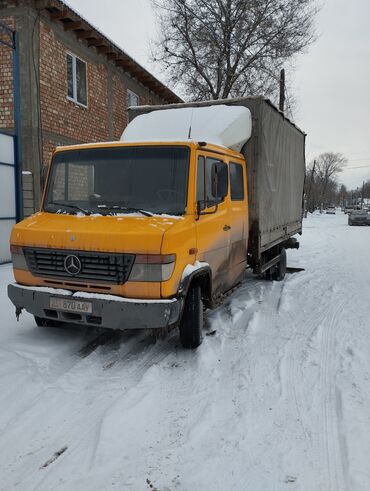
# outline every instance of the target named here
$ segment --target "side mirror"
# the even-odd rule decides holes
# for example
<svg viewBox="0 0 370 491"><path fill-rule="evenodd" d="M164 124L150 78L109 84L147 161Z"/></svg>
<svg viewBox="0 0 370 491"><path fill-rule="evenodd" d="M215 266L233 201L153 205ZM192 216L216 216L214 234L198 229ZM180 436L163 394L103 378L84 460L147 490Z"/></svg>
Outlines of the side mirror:
<svg viewBox="0 0 370 491"><path fill-rule="evenodd" d="M202 215L207 215L216 213L218 209L218 201L214 200L216 201L199 200L198 202L197 200L197 212L198 218ZM215 207L214 210L205 212L204 209L207 207Z"/></svg>

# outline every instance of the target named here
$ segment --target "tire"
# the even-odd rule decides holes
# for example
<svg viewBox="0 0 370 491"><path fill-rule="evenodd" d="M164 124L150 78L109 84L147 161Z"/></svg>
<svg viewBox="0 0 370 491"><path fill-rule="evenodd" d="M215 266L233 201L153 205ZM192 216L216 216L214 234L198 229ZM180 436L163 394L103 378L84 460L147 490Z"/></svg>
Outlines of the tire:
<svg viewBox="0 0 370 491"><path fill-rule="evenodd" d="M196 349L202 342L203 316L203 304L200 285L192 284L188 291L179 328L180 334L180 340L184 349Z"/></svg>
<svg viewBox="0 0 370 491"><path fill-rule="evenodd" d="M51 319L42 318L40 317L34 316L35 321L38 327L57 328L62 328L66 326L66 323L59 321Z"/></svg>
<svg viewBox="0 0 370 491"><path fill-rule="evenodd" d="M287 261L286 252L285 248L283 248L280 253L280 260L271 270L270 276L271 280L280 281L282 281L285 277L286 273Z"/></svg>

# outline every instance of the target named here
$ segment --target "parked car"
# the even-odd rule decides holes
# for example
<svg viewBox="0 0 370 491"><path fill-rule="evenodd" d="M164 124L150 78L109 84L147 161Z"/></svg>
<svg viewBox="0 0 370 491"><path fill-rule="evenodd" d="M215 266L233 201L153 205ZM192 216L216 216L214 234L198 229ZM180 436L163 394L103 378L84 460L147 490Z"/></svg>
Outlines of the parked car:
<svg viewBox="0 0 370 491"><path fill-rule="evenodd" d="M350 214L354 211L357 210L361 210L361 206L359 205L349 205L345 207L344 213L346 214Z"/></svg>
<svg viewBox="0 0 370 491"><path fill-rule="evenodd" d="M348 220L348 224L352 226L353 225L370 225L370 217L369 213L365 210L353 210L349 215Z"/></svg>
<svg viewBox="0 0 370 491"><path fill-rule="evenodd" d="M336 214L336 207L332 206L329 206L326 210L326 214Z"/></svg>

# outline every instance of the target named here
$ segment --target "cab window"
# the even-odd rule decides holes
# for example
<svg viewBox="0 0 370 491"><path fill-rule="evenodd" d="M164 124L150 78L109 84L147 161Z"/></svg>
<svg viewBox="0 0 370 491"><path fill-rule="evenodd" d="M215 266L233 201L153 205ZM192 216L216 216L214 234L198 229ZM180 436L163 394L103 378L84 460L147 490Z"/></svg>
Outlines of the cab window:
<svg viewBox="0 0 370 491"><path fill-rule="evenodd" d="M244 186L243 165L235 163L229 163L230 182L231 200L236 201L240 200L244 200Z"/></svg>

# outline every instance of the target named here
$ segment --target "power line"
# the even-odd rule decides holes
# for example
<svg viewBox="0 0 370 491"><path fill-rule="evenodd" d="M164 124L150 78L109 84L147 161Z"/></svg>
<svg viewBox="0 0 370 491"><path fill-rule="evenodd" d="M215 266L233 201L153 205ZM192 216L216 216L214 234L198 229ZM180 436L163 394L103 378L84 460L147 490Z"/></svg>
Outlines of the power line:
<svg viewBox="0 0 370 491"><path fill-rule="evenodd" d="M367 166L356 166L344 167L343 170L359 169L363 169L370 168L370 165L365 165Z"/></svg>

